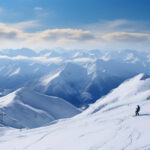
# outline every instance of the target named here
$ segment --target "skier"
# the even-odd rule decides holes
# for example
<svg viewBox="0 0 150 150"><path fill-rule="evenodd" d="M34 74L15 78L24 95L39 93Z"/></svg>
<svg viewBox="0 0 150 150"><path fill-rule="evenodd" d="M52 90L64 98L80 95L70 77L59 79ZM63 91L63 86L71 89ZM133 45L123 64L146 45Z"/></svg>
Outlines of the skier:
<svg viewBox="0 0 150 150"><path fill-rule="evenodd" d="M135 113L136 116L139 116L140 107L141 106L137 105Z"/></svg>

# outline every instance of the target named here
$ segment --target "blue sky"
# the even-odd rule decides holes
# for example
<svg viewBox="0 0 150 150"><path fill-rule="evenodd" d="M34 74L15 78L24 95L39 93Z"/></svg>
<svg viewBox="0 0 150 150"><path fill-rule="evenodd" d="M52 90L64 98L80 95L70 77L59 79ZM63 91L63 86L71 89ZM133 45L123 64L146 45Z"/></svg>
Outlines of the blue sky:
<svg viewBox="0 0 150 150"><path fill-rule="evenodd" d="M6 48L13 47L11 48L23 47L38 48L40 49L58 47L62 47L70 49L73 48L89 49L94 48L111 48L109 49L121 48L128 49L126 48L139 49L148 49L150 40L150 0L0 0L0 38L3 42L0 48Z"/></svg>
<svg viewBox="0 0 150 150"><path fill-rule="evenodd" d="M1 17L1 21L8 22L18 22L28 20L38 19L44 22L45 25L48 25L53 28L59 27L61 28L73 26L74 27L85 24L95 23L99 21L100 20L112 20L121 19L132 20L149 21L150 19L150 1L148 0L12 0L14 1L8 0L0 0L0 5L2 9L5 9L6 13L6 17L5 15ZM42 9L40 10L35 11L36 6Z"/></svg>

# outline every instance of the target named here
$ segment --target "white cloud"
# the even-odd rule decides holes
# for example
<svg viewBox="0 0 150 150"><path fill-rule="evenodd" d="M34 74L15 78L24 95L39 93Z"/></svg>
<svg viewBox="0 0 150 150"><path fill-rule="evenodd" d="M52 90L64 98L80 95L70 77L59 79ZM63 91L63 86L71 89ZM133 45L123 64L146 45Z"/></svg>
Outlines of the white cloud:
<svg viewBox="0 0 150 150"><path fill-rule="evenodd" d="M0 56L0 59L4 59L15 60L27 60L39 62L46 63L60 63L62 60L62 58L58 57L48 58L43 56L39 57L34 57L20 56L11 57L7 56Z"/></svg>
<svg viewBox="0 0 150 150"><path fill-rule="evenodd" d="M122 19L118 19L116 20L102 20L96 23L87 25L86 28L86 29L94 31L103 33L118 32L141 32L141 31L146 25L145 21L143 24L141 22L131 21Z"/></svg>
<svg viewBox="0 0 150 150"><path fill-rule="evenodd" d="M31 20L29 21L25 21L11 24L6 24L10 27L11 27L21 30L28 29L37 28L35 27L40 27L41 26L38 20Z"/></svg>
<svg viewBox="0 0 150 150"><path fill-rule="evenodd" d="M95 37L93 36L95 35L90 32L91 31L86 31L79 29L81 30L77 29L53 29L51 30L46 30L39 33L35 34L36 38L37 36L42 40L49 41L53 40L51 41L64 40L62 39L70 40L80 40L78 41L82 40L82 41L94 39Z"/></svg>
<svg viewBox="0 0 150 150"><path fill-rule="evenodd" d="M27 35L29 36L25 43L27 45L33 46L40 47L44 46L48 48L53 47L65 47L66 49L66 46L70 48L73 46L78 45L85 44L85 43L95 39L95 35L89 31L74 29L48 29L50 30L46 30L39 32ZM34 45L32 44L35 43Z"/></svg>
<svg viewBox="0 0 150 150"><path fill-rule="evenodd" d="M11 40L22 39L24 35L23 35L22 31L11 27L9 27L2 23L0 23L0 39L3 40Z"/></svg>
<svg viewBox="0 0 150 150"><path fill-rule="evenodd" d="M0 45L0 49L7 48L20 48L25 47L35 49L43 49L48 48L61 47L69 49L76 48L84 49L103 48L130 48L139 49L143 48L147 50L150 45L150 33L125 31L120 31L120 26L122 26L133 23L131 23L125 20L119 20L107 22L105 28L109 27L112 30L105 30L103 33L104 28L99 29L91 30L90 28L85 30L81 29L63 28L65 29L47 29L42 31L38 31L30 33L25 30L26 29L40 27L39 21L33 20L32 21L28 21L10 24L8 24L0 23L0 39L1 43ZM118 32L116 32L116 30L119 26ZM113 31L114 27L116 29Z"/></svg>
<svg viewBox="0 0 150 150"><path fill-rule="evenodd" d="M133 23L131 21L125 20L120 20L122 19L119 20L107 21L106 25L111 28L121 27L122 26L126 25L130 25Z"/></svg>
<svg viewBox="0 0 150 150"><path fill-rule="evenodd" d="M35 7L34 10L39 11L43 10L43 8L41 7Z"/></svg>
<svg viewBox="0 0 150 150"><path fill-rule="evenodd" d="M118 41L125 42L141 42L150 41L150 34L138 33L133 33L119 32L113 32L115 33L111 33L105 34L101 37L105 40L117 41L120 42Z"/></svg>

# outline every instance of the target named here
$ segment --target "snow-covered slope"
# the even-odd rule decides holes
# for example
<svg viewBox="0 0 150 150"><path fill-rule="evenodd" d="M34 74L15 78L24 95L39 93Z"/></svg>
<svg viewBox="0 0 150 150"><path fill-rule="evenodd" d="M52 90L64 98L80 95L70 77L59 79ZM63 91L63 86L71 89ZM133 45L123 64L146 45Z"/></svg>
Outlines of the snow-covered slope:
<svg viewBox="0 0 150 150"><path fill-rule="evenodd" d="M109 110L115 110L121 108L121 111L123 111L122 107L127 106L125 107L130 108L132 105L134 108L135 103L141 104L139 103L142 103L143 105L144 102L149 103L150 93L150 78L148 75L144 74L140 74L124 82L118 87L109 94L106 96L97 101L97 102L89 107L84 113L91 114L92 114L96 112L112 112ZM135 109L131 109L130 113L132 113L131 111ZM120 115L124 115L122 112Z"/></svg>
<svg viewBox="0 0 150 150"><path fill-rule="evenodd" d="M94 104L91 105L86 111L81 114L70 119L61 120L57 123L52 125L34 129L28 130L24 129L23 131L5 128L0 128L2 134L0 136L0 148L7 150L24 150L34 150L32 149L41 150L78 150L118 150L150 150L150 133L149 129L150 119L150 78L143 74L139 74L139 75L125 82L118 87L105 97L100 99ZM136 105L140 105L141 107L140 116L134 117Z"/></svg>
<svg viewBox="0 0 150 150"><path fill-rule="evenodd" d="M111 90L116 87L123 81L127 78L131 76L133 76L133 74L128 75L128 73L125 69L121 63L120 65L117 61L106 62L102 60L98 60L90 67L84 67L81 65L74 63L67 63L64 68L54 73L48 75L41 78L40 82L36 87L35 85L35 90L37 90L46 94L60 97L66 100L74 105L78 107L86 106L90 103L93 103L102 96L106 94Z"/></svg>
<svg viewBox="0 0 150 150"><path fill-rule="evenodd" d="M0 114L4 113L5 114L6 114L0 122L5 126L9 126L17 128L31 128L41 126L51 122L52 121L62 118L66 118L71 117L79 113L79 110L78 110L73 106L61 98L43 95L33 91L26 88L21 88L14 92L9 94L8 95L1 98L0 99Z"/></svg>
<svg viewBox="0 0 150 150"><path fill-rule="evenodd" d="M76 106L81 106L83 103L83 101L81 97L82 93L84 90L89 81L89 77L87 73L87 70L81 66L74 63L67 63L67 64L62 71L58 72L53 76L52 76L50 81L45 92L47 95L51 95L60 97L75 105ZM45 80L46 79L42 80L45 81Z"/></svg>
<svg viewBox="0 0 150 150"><path fill-rule="evenodd" d="M109 91L116 87L125 80L138 74L143 73L150 74L149 65L150 67L150 52L139 51L131 50L114 51L92 50L65 50L61 49L44 50L38 53L26 48L15 50L12 49L6 50L0 50L0 96L3 96L24 86L29 87L41 93L55 96L60 97L68 101L74 105L78 107L87 106L103 96L109 93Z"/></svg>

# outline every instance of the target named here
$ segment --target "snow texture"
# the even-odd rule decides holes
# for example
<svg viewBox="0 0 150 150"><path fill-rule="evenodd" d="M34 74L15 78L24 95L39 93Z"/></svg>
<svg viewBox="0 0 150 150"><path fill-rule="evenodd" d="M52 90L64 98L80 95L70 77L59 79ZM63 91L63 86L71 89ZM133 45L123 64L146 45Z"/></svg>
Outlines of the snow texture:
<svg viewBox="0 0 150 150"><path fill-rule="evenodd" d="M82 113L72 118L60 120L53 124L43 127L32 129L24 129L22 130L3 127L0 128L0 149L11 150L150 150L150 132L149 128L150 120L150 78L146 77L143 81L144 74L139 74L139 75L123 83L106 96L100 99L94 104L93 104L86 110ZM140 105L141 107L140 115L135 117L135 111L136 105Z"/></svg>
<svg viewBox="0 0 150 150"><path fill-rule="evenodd" d="M37 127L48 124L49 123L55 120L62 118L66 118L71 117L79 113L80 111L70 104L64 100L60 98L49 96L43 95L33 91L26 88L21 88L14 92L9 94L8 95L1 98L0 99L0 111L6 114L3 118L4 119L0 121L2 125L18 128L32 128Z"/></svg>

